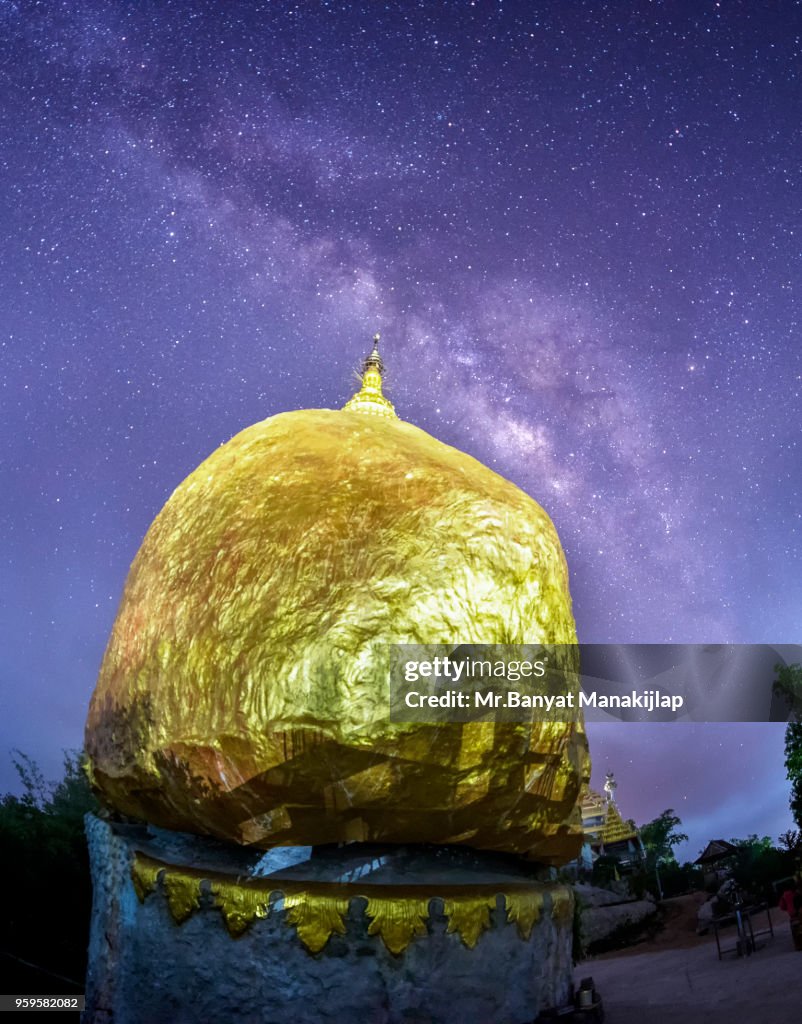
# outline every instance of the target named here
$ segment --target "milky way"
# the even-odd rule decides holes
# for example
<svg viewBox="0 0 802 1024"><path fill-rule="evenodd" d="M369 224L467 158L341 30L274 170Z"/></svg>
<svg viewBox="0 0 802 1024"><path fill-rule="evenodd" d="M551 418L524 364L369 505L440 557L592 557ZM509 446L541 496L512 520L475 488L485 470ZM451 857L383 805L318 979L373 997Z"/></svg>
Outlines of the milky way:
<svg viewBox="0 0 802 1024"><path fill-rule="evenodd" d="M343 405L374 330L382 332L390 395L401 416L483 461L530 492L551 514L566 548L579 633L584 642L795 642L802 595L799 414L802 349L799 344L802 11L798 3L698 2L202 3L2 3L2 414L3 642L0 771L12 783L7 749L21 746L55 774L60 747L80 745L83 717L129 563L149 523L174 488L209 452L244 426L284 409ZM597 726L591 733L597 776L614 767L622 810L642 821L673 805L697 849L715 834L776 833L789 825L780 726Z"/></svg>

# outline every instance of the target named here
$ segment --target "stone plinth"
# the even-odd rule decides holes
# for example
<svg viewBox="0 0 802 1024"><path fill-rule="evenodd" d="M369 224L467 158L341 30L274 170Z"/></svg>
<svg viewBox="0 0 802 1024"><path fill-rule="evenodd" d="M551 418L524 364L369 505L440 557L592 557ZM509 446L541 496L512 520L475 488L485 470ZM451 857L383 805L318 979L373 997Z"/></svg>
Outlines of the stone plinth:
<svg viewBox="0 0 802 1024"><path fill-rule="evenodd" d="M573 900L570 888L537 879L531 867L513 858L453 848L350 846L338 848L252 851L197 837L134 826L111 825L89 815L87 822L94 892L85 1024L195 1024L199 1021L312 1024L357 1020L362 1024L452 1024L522 1024L533 1020L544 1007L565 1003L570 989Z"/></svg>

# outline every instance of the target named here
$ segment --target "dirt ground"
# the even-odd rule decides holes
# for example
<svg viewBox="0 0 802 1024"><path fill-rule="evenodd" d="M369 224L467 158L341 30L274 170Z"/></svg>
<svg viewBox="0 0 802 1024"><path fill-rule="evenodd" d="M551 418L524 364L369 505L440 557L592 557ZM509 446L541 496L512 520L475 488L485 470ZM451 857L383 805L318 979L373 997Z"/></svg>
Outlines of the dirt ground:
<svg viewBox="0 0 802 1024"><path fill-rule="evenodd" d="M705 897L701 894L668 901L666 928L651 941L644 942L630 948L583 961L575 967L575 982L591 975L604 1004L606 1024L713 1024L752 1019L769 1021L773 1024L795 1024L802 1019L799 991L802 980L802 952L794 950L787 916L776 909L770 912L775 936L759 936L756 952L740 958L733 953L718 958L714 935L695 936L695 909Z"/></svg>
<svg viewBox="0 0 802 1024"><path fill-rule="evenodd" d="M712 933L704 937L696 934L698 908L707 898L707 894L702 891L662 901L663 927L654 936L624 949L601 954L593 959L608 959L670 949L683 949L707 944L711 941Z"/></svg>

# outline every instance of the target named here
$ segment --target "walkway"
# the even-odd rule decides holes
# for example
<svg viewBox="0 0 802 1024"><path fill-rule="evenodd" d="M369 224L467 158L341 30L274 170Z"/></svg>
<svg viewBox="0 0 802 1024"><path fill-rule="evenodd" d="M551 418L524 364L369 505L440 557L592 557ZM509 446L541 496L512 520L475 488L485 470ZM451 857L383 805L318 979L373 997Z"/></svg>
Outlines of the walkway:
<svg viewBox="0 0 802 1024"><path fill-rule="evenodd" d="M802 952L794 951L787 920L776 921L775 937L748 958L739 958L731 954L719 962L713 937L704 946L590 960L577 965L574 976L577 984L583 977L592 976L604 1003L606 1024L716 1024L735 1020L789 1024L802 1020Z"/></svg>

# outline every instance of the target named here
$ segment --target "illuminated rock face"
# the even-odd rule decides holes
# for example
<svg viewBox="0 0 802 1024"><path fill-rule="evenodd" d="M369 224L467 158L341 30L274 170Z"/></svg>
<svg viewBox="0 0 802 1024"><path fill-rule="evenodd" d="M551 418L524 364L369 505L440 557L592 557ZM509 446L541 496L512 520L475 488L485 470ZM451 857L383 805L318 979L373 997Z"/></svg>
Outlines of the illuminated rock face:
<svg viewBox="0 0 802 1024"><path fill-rule="evenodd" d="M587 774L587 746L581 724L392 724L388 719L389 643L573 643L575 639L565 562L554 527L543 510L519 489L468 456L391 417L321 410L281 414L249 428L216 451L179 486L151 527L131 568L89 711L85 743L94 782L112 807L166 828L198 832L256 846L344 841L464 843L480 848L525 853L544 863L562 863L577 854L583 836L576 801Z"/></svg>

